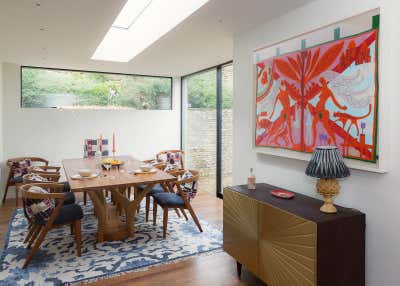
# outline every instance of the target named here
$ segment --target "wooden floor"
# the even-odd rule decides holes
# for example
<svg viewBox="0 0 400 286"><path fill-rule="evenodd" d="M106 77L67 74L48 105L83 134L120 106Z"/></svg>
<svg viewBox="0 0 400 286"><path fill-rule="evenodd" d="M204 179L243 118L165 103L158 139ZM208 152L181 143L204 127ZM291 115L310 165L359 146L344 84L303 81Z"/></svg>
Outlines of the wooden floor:
<svg viewBox="0 0 400 286"><path fill-rule="evenodd" d="M219 253L190 258L179 262L153 267L145 271L136 272L98 281L89 285L112 285L125 286L129 285L140 286L144 286L193 285L197 286L204 285L215 286L242 285L265 285L253 275L244 269L243 270L241 279L238 279L236 273L236 261L223 251ZM196 212L201 218L222 228L222 200L205 192L200 192L192 204ZM0 244L2 248L9 220L15 205L15 199L8 199L5 204L0 207Z"/></svg>

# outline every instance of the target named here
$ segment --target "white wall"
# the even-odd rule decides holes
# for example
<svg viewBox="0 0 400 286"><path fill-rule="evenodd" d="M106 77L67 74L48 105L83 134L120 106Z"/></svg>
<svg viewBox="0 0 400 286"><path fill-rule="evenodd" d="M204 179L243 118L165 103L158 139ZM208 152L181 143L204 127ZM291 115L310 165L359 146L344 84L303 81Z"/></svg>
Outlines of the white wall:
<svg viewBox="0 0 400 286"><path fill-rule="evenodd" d="M400 214L400 161L398 143L400 139L399 125L400 113L390 110L400 105L399 90L397 86L400 60L400 29L397 21L400 8L400 1L392 0L335 0L318 0L246 32L236 35L234 42L234 158L233 174L235 184L244 183L251 167L255 168L258 181L270 183L315 197L315 181L306 177L304 173L307 164L306 162L265 155L257 155L252 148L253 105L252 50L261 46L268 45L363 12L381 6L380 43L380 107L385 110L385 120L380 122L380 128L387 129L384 148L389 157L389 171L386 175L353 170L352 176L341 182L342 191L336 202L342 205L359 209L366 213L367 222L366 235L366 270L367 286L395 286L400 285L398 270L400 263L400 225L398 221Z"/></svg>
<svg viewBox="0 0 400 286"><path fill-rule="evenodd" d="M3 113L4 125L4 159L18 156L33 155L48 158L52 164L60 165L62 158L78 158L83 156L83 142L85 138L97 138L100 133L109 138L111 143L112 132L116 134L117 155L128 154L140 159L153 158L155 153L164 149L180 147L180 79L174 79L173 102L173 110L125 110L121 111L109 110L65 110L61 111L56 109L20 109L20 65L4 62L3 67L4 103Z"/></svg>

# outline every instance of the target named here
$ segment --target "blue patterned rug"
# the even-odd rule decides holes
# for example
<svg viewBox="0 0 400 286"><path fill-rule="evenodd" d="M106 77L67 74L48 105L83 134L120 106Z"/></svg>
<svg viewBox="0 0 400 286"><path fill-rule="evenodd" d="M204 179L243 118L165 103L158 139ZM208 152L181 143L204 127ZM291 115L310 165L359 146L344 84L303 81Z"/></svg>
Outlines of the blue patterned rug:
<svg viewBox="0 0 400 286"><path fill-rule="evenodd" d="M168 263L204 253L221 250L222 246L222 232L217 228L200 219L204 232L200 233L192 220L187 221L183 218L178 218L174 211L170 211L167 238L162 240L162 213L157 220L157 226L153 226L151 221L146 223L144 219L144 207L135 218L136 234L135 238L117 242L96 243L97 220L93 214L93 209L89 206L84 208L85 216L82 222L83 239L82 244L82 254L80 258L76 257L74 237L70 233L69 226L51 230L47 235L39 250L34 257L27 269L21 269L28 252L23 243L26 234L27 224L21 208L15 211L10 221L4 245L0 258L0 285L72 285L79 282L93 281L130 272L145 270L148 267Z"/></svg>

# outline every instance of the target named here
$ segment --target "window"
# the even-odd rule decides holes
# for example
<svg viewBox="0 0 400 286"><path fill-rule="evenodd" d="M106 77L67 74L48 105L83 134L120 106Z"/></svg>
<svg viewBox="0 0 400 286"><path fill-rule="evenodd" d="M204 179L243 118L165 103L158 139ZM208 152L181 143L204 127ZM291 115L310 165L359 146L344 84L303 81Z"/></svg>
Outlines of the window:
<svg viewBox="0 0 400 286"><path fill-rule="evenodd" d="M66 70L31 67L21 67L21 106L24 108L117 108L150 109L167 110L172 108L172 78L109 73L85 71Z"/></svg>

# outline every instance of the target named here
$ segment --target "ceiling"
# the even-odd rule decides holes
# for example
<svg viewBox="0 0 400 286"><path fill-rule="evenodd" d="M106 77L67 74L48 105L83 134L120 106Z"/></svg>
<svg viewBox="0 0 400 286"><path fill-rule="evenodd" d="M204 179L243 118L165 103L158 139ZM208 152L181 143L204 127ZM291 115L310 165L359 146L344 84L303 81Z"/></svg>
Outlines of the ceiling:
<svg viewBox="0 0 400 286"><path fill-rule="evenodd" d="M91 56L123 6L126 0L86 0L82 1L60 0L42 0L38 1L30 0L0 0L0 60L25 65L118 72L158 75L177 76L186 74L231 60L233 52L233 37L235 33L242 32L311 1L312 0L211 0L194 14L131 61L127 63L116 63L90 60Z"/></svg>

